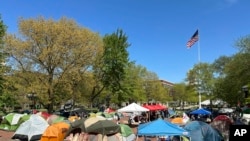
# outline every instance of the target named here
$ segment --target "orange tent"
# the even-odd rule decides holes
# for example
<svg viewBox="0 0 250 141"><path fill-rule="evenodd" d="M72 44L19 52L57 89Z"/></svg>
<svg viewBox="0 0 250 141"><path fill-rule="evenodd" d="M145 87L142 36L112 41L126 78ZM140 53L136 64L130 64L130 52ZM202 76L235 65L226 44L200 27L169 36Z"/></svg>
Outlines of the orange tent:
<svg viewBox="0 0 250 141"><path fill-rule="evenodd" d="M183 124L183 118L181 117L176 117L175 119L174 117L171 121L171 123L178 124Z"/></svg>
<svg viewBox="0 0 250 141"><path fill-rule="evenodd" d="M60 122L53 124L47 127L47 128L44 132L42 136L40 141L63 141L65 137L68 130L69 130L70 126L68 123L63 122Z"/></svg>

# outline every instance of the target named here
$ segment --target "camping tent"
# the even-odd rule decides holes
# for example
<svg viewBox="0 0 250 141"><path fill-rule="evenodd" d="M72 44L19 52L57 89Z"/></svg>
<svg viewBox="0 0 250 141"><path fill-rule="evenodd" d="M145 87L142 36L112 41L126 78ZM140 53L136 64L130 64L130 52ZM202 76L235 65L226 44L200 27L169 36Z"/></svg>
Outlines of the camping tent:
<svg viewBox="0 0 250 141"><path fill-rule="evenodd" d="M184 129L188 131L190 133L191 139L193 141L222 141L223 139L222 135L210 125L204 122L200 121L192 121L188 123L184 126Z"/></svg>
<svg viewBox="0 0 250 141"><path fill-rule="evenodd" d="M6 115L2 121L0 125L0 129L10 131L16 131L16 130L20 125L22 123L29 119L30 115L26 114L12 113L10 113Z"/></svg>
<svg viewBox="0 0 250 141"><path fill-rule="evenodd" d="M182 117L176 117L172 119L171 118L170 122L175 124L182 125L184 124L183 119Z"/></svg>
<svg viewBox="0 0 250 141"><path fill-rule="evenodd" d="M137 135L140 136L173 136L177 135L182 136L188 136L188 132L181 127L159 118L159 119L144 124L140 124L138 127L138 131Z"/></svg>
<svg viewBox="0 0 250 141"><path fill-rule="evenodd" d="M230 140L229 139L229 131L230 125L234 124L233 123L232 119L229 117L225 115L218 115L218 116L214 118L213 122L210 123L211 126L216 129L221 133L225 140L226 141Z"/></svg>
<svg viewBox="0 0 250 141"><path fill-rule="evenodd" d="M150 110L146 108L135 103L132 103L124 107L117 110L117 112L143 112L148 111Z"/></svg>
<svg viewBox="0 0 250 141"><path fill-rule="evenodd" d="M56 123L51 125L47 127L43 134L42 135L42 136L40 141L63 141L66 135L68 130L69 130L70 124L69 124L65 122L58 122Z"/></svg>
<svg viewBox="0 0 250 141"><path fill-rule="evenodd" d="M103 117L102 118L100 117L89 117L91 118L87 118L84 122L85 133L92 133L106 135L114 134L115 133L120 132L120 126L114 122Z"/></svg>
<svg viewBox="0 0 250 141"><path fill-rule="evenodd" d="M126 141L134 141L136 137L134 133L132 128L125 124L119 124L121 129L120 130L121 135L123 140Z"/></svg>
<svg viewBox="0 0 250 141"><path fill-rule="evenodd" d="M15 132L12 138L12 139L16 139L28 141L40 140L41 137L43 133L49 125L46 120L42 117L38 115L34 114L32 114L29 119L21 124Z"/></svg>

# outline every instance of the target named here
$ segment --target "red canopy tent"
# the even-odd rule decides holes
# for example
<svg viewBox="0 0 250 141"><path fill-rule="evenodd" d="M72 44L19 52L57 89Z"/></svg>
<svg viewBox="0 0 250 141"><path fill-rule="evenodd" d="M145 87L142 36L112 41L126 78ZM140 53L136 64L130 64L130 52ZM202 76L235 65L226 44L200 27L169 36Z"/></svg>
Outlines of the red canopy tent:
<svg viewBox="0 0 250 141"><path fill-rule="evenodd" d="M159 104L153 105L155 104L151 105L145 104L142 106L150 110L151 111L161 110L165 110L168 109L164 106Z"/></svg>
<svg viewBox="0 0 250 141"><path fill-rule="evenodd" d="M151 111L156 111L157 110L156 107L155 107L152 105L143 105L143 107L149 109Z"/></svg>
<svg viewBox="0 0 250 141"><path fill-rule="evenodd" d="M153 105L157 108L156 109L160 110L164 110L168 109L164 106L159 104L155 104L157 105Z"/></svg>

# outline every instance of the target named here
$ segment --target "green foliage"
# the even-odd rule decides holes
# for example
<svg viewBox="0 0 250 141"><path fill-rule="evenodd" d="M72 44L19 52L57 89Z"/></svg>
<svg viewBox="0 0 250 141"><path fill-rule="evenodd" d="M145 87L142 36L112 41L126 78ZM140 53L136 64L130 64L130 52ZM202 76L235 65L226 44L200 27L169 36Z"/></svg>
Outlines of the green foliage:
<svg viewBox="0 0 250 141"><path fill-rule="evenodd" d="M129 61L128 57L129 55L127 48L130 46L127 41L128 37L124 34L122 30L118 29L115 33L113 33L110 35L105 35L103 39L104 45L103 65L103 71L105 75L104 76L102 80L103 84L108 87L109 90L114 93L120 90L121 88L121 81L125 79L126 75L125 73L125 69L127 68Z"/></svg>
<svg viewBox="0 0 250 141"><path fill-rule="evenodd" d="M213 88L214 82L214 76L213 69L211 65L207 63L200 63L195 65L194 65L193 69L190 70L187 75L187 79L186 79L189 85L194 87L193 88L198 92L199 90L201 93L210 94Z"/></svg>
<svg viewBox="0 0 250 141"><path fill-rule="evenodd" d="M248 100L244 98L244 94L242 90L242 87L250 84L249 77L250 79L250 64L250 36L246 36L242 38L240 38L235 44L237 49L238 47L239 51L239 52L231 56L227 57L228 56L223 56L216 60L215 60L213 64L214 68L219 75L216 80L214 92L217 97L220 98L224 100L233 106L237 106L238 102L244 103Z"/></svg>
<svg viewBox="0 0 250 141"><path fill-rule="evenodd" d="M4 79L4 74L6 69L5 64L6 55L3 48L4 48L4 43L3 39L6 33L6 31L7 27L4 25L3 20L2 21L0 16L0 94L4 93L3 92L3 88L4 90L3 85L5 80Z"/></svg>
<svg viewBox="0 0 250 141"><path fill-rule="evenodd" d="M70 98L76 98L77 92L75 88L84 77L84 75L91 66L93 65L97 55L102 51L102 40L99 34L93 32L86 28L81 27L74 21L66 18L62 18L57 21L50 19L44 19L42 16L35 19L25 19L21 18L19 22L19 32L21 36L18 36L10 34L6 36L5 41L6 46L5 50L9 55L10 60L9 65L11 66L15 73L24 75L14 75L17 79L22 79L21 84L25 86L26 94L35 91L41 103L50 111L52 111L54 104L62 102L64 97L70 97L66 93L71 95Z"/></svg>
<svg viewBox="0 0 250 141"><path fill-rule="evenodd" d="M1 18L0 16L0 111L5 111L4 106L9 105L9 101L5 101L10 98L7 94L6 96L5 90L3 89L5 89L4 84L5 86L5 80L6 82L5 78L6 68L5 63L6 55L4 51L4 37L6 33L7 27L4 23L2 19Z"/></svg>
<svg viewBox="0 0 250 141"><path fill-rule="evenodd" d="M226 64L228 64L232 59L232 57L225 56L221 56L217 59L211 64L214 71L215 77L225 77L225 72Z"/></svg>

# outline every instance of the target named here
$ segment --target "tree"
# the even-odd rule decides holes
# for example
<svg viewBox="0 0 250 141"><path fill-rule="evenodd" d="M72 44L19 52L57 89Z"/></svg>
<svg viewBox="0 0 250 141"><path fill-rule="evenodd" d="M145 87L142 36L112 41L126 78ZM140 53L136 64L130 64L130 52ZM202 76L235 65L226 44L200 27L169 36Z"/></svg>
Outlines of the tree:
<svg viewBox="0 0 250 141"><path fill-rule="evenodd" d="M198 91L196 92L200 94L202 93L207 95L211 95L213 92L215 79L214 81L214 73L212 65L207 63L200 63L195 65L194 65L193 69L191 69L187 74L186 82L187 80L189 87L188 89L190 90L190 88L194 90L192 91Z"/></svg>
<svg viewBox="0 0 250 141"><path fill-rule="evenodd" d="M9 54L10 59L9 63L16 72L31 74L37 74L29 76L30 75L19 76L19 78L27 80L27 93L35 92L43 105L51 112L56 101L56 97L60 95L60 94L56 92L59 88L63 88L64 92L69 93L74 97L74 88L82 78L83 74L88 71L94 63L97 54L102 51L102 41L99 34L93 32L86 28L78 26L74 21L64 17L57 21L50 19L46 20L42 16L35 19L25 19L21 18L19 22L19 31L21 36L13 35L9 34L6 38L6 47L5 51Z"/></svg>
<svg viewBox="0 0 250 141"><path fill-rule="evenodd" d="M233 56L231 61L226 65L225 71L226 77L222 80L218 82L221 82L217 84L218 86L218 90L220 87L220 92L221 92L220 96L225 98L225 100L229 103L233 105L235 105L240 101L242 104L244 101L243 93L242 91L242 87L249 84L250 83L248 78L250 77L249 69L250 69L249 65L250 61L249 62L250 56L250 55L246 53L238 53Z"/></svg>
<svg viewBox="0 0 250 141"><path fill-rule="evenodd" d="M6 55L6 53L4 51L4 40L3 40L6 33L7 27L4 23L0 15L0 111L1 111L5 112L5 108L3 107L8 106L9 106L13 104L13 103L8 103L11 102L7 99L11 99L14 102L14 101L11 96L12 95L8 95L5 90L6 81L5 76L7 68L5 65Z"/></svg>
<svg viewBox="0 0 250 141"><path fill-rule="evenodd" d="M114 93L120 90L121 88L121 84L122 80L124 80L126 76L125 71L128 66L129 60L129 54L127 50L127 49L130 45L127 41L128 37L123 32L120 28L116 32L110 35L105 35L103 40L104 42L104 50L103 61L104 65L103 68L103 72L107 75L104 75L103 84L107 86L109 90Z"/></svg>
<svg viewBox="0 0 250 141"><path fill-rule="evenodd" d="M129 54L127 50L127 48L131 45L127 42L128 38L125 33L121 29L117 29L117 31L111 34L107 34L103 37L104 51L102 56L97 59L100 59L96 61L94 68L94 73L95 85L93 85L93 88L90 101L93 102L96 97L100 95L102 91L106 90L107 91L106 96L116 95L116 94L120 95L123 90L122 84L126 77L126 68L128 67L129 63L129 57L128 59ZM120 96L118 96L119 101Z"/></svg>
<svg viewBox="0 0 250 141"><path fill-rule="evenodd" d="M239 102L243 103L245 102L244 95L243 97L244 92L242 91L242 87L250 84L249 79L250 75L249 71L250 67L249 65L250 63L249 58L250 60L250 36L246 36L242 38L240 38L236 41L235 46L239 51L235 54L229 57L223 56L216 60L213 64L214 67L217 73L218 71L220 75L218 75L215 85L215 92L216 96L224 100L230 104L236 106Z"/></svg>
<svg viewBox="0 0 250 141"><path fill-rule="evenodd" d="M115 96L114 97L113 102L117 103L120 107L122 102L126 101L130 102L145 101L146 97L143 87L143 80L140 76L146 71L145 67L141 66L142 65L137 65L133 62L132 62L128 64L128 66L125 71L126 73L125 79L122 82L122 90L117 93L120 93Z"/></svg>
<svg viewBox="0 0 250 141"><path fill-rule="evenodd" d="M5 67L5 63L6 55L3 51L4 47L4 43L3 39L6 33L6 29L7 29L6 25L4 25L3 20L2 21L0 16L0 94L4 93L3 92L4 86L3 88L4 79Z"/></svg>
<svg viewBox="0 0 250 141"><path fill-rule="evenodd" d="M226 66L232 59L232 57L225 56L221 56L217 59L211 64L214 71L215 76L216 78L221 77L225 77L225 70Z"/></svg>

